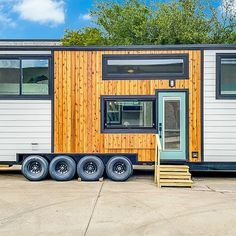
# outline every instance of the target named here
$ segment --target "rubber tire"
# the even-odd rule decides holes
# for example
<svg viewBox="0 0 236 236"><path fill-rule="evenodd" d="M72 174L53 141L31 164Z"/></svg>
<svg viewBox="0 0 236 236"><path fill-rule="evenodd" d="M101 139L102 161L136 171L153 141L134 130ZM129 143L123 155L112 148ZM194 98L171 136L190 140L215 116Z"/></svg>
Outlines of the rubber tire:
<svg viewBox="0 0 236 236"><path fill-rule="evenodd" d="M114 181L124 181L128 179L133 173L133 167L131 162L127 157L123 156L114 156L107 162L106 169L106 173L108 177L109 178ZM122 162L126 167L126 171L124 173L120 174L114 172L113 168L114 166L117 162Z"/></svg>
<svg viewBox="0 0 236 236"><path fill-rule="evenodd" d="M82 158L80 160L77 165L77 173L79 177L83 180L88 181L93 181L98 180L103 176L105 167L102 161L99 157L91 155L92 156L85 156ZM97 171L95 173L91 174L89 174L84 171L84 167L87 162L91 162L95 163L97 167Z"/></svg>
<svg viewBox="0 0 236 236"><path fill-rule="evenodd" d="M50 163L49 167L49 171L51 178L57 181L68 181L72 179L75 175L76 169L76 164L74 160L70 157L68 156L62 155L54 158ZM68 171L67 173L63 174L58 173L56 170L56 166L59 162L63 162L62 161L67 165Z"/></svg>
<svg viewBox="0 0 236 236"><path fill-rule="evenodd" d="M31 181L40 181L46 178L48 174L49 170L49 164L47 160L41 156L37 155L31 155L24 159L21 169L22 173L24 176L26 178ZM40 164L42 169L40 173L36 174L32 174L29 170L28 168L30 163L36 161Z"/></svg>

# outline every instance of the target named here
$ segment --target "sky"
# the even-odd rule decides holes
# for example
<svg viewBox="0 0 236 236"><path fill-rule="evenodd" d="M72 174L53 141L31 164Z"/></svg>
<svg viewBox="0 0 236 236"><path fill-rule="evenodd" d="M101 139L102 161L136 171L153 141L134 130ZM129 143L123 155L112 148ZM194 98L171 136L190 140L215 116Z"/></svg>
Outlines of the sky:
<svg viewBox="0 0 236 236"><path fill-rule="evenodd" d="M89 11L92 8L93 0L0 0L0 39L58 39L62 38L65 29L77 29L86 26L92 25L92 20ZM167 0L158 0L161 1L169 1ZM230 0L222 0L226 2ZM236 0L235 0L235 9L236 7Z"/></svg>
<svg viewBox="0 0 236 236"><path fill-rule="evenodd" d="M86 26L93 24L89 15L89 11L93 4L93 0L0 0L0 39L58 39L62 38L65 29L75 29Z"/></svg>

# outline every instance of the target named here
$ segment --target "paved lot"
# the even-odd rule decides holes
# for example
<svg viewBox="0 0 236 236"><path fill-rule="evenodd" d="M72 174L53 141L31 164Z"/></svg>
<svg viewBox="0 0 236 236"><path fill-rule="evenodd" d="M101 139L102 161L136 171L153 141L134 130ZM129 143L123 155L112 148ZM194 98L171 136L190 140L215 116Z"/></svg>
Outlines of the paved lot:
<svg viewBox="0 0 236 236"><path fill-rule="evenodd" d="M79 182L75 180L65 183L49 180L41 182L28 182L19 172L14 170L8 171L0 170L0 235L6 236L51 235L75 236L86 235L95 236L118 235L169 235L173 236L184 235L210 235L236 235L236 179L233 175L224 177L195 176L194 187L190 189L169 188L157 189L153 183L151 172L137 172L128 182L118 183L107 180L103 182Z"/></svg>

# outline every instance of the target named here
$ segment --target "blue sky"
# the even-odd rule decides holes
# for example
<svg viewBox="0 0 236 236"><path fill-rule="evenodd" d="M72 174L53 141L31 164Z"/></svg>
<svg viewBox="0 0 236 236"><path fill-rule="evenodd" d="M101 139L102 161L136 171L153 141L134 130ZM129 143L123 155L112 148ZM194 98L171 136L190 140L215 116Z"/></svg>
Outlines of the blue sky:
<svg viewBox="0 0 236 236"><path fill-rule="evenodd" d="M92 24L90 17L88 14L93 4L93 0L0 0L0 39L56 39L61 38L66 28L77 28Z"/></svg>
<svg viewBox="0 0 236 236"><path fill-rule="evenodd" d="M74 29L93 24L92 23L91 18L88 13L93 4L93 0L0 0L0 39L57 39L62 38L65 28ZM167 0L159 0L162 1L169 1ZM236 6L236 0L235 1Z"/></svg>

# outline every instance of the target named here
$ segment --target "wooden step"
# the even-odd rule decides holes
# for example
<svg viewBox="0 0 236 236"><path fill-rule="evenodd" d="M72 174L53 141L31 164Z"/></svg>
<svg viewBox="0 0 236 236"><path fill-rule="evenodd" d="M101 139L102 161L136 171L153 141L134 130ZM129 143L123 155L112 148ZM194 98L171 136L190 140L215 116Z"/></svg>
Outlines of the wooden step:
<svg viewBox="0 0 236 236"><path fill-rule="evenodd" d="M0 168L5 168L9 167L9 165L0 165Z"/></svg>
<svg viewBox="0 0 236 236"><path fill-rule="evenodd" d="M165 165L161 164L160 167L166 168L164 167L173 168L182 168L189 169L189 166L187 165Z"/></svg>
<svg viewBox="0 0 236 236"><path fill-rule="evenodd" d="M173 172L167 172L169 171L163 172L161 170L160 174L163 175L176 175L183 176L184 175L191 176L191 175L188 171L182 172L177 172L171 171Z"/></svg>
<svg viewBox="0 0 236 236"><path fill-rule="evenodd" d="M192 187L192 183L184 183L179 182L175 183L160 183L160 187L187 187L191 188Z"/></svg>
<svg viewBox="0 0 236 236"><path fill-rule="evenodd" d="M184 176L176 175L163 175L165 176L161 175L160 176L161 181L163 179L178 179L191 180L191 176L185 175L187 176L182 175Z"/></svg>
<svg viewBox="0 0 236 236"><path fill-rule="evenodd" d="M163 187L192 187L193 181L191 180L174 179L161 179L160 182L160 186Z"/></svg>
<svg viewBox="0 0 236 236"><path fill-rule="evenodd" d="M160 168L160 172L164 172L162 173L167 172L180 172L185 173L189 171L185 169L179 169L167 168L163 168L165 169Z"/></svg>
<svg viewBox="0 0 236 236"><path fill-rule="evenodd" d="M183 165L161 165L160 168L162 170L170 169L173 170L189 170L189 166Z"/></svg>
<svg viewBox="0 0 236 236"><path fill-rule="evenodd" d="M193 181L192 183L191 176L191 175L189 171L189 166L185 165L161 165L160 168L160 186L163 187L192 187Z"/></svg>
<svg viewBox="0 0 236 236"><path fill-rule="evenodd" d="M161 179L160 182L163 183L177 183L175 182L184 183L193 183L193 181L192 180L188 180L174 179Z"/></svg>

